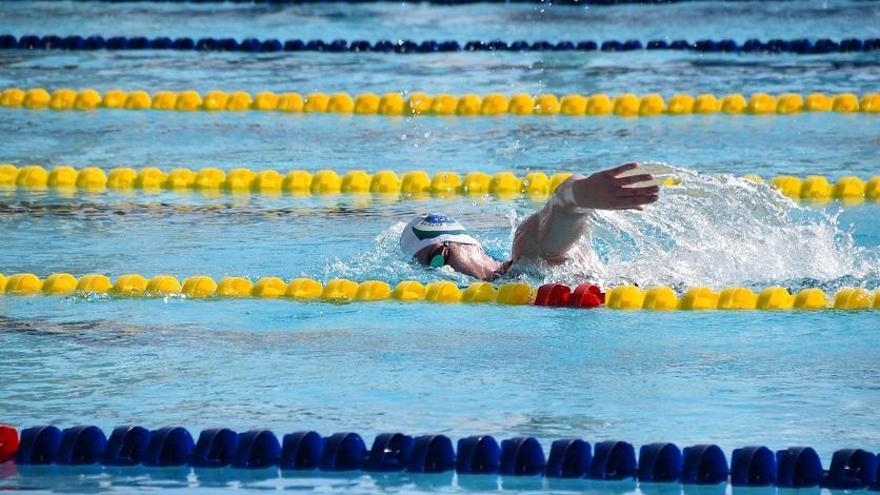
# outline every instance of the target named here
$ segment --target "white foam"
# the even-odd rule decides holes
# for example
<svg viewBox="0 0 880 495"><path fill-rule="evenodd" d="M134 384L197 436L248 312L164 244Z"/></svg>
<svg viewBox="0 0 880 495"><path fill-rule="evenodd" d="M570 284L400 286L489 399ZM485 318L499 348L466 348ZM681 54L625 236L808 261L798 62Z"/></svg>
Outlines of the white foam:
<svg viewBox="0 0 880 495"><path fill-rule="evenodd" d="M622 211L594 211L592 234L579 245L572 261L547 273L545 280L578 281L588 277L607 285L629 280L646 286L660 284L684 287L698 285L720 286L814 283L830 282L843 278L865 279L875 269L867 253L854 243L851 233L841 229L836 214L809 206L800 206L769 187L730 175L705 175L683 169L675 169L674 173L682 179L681 185L663 188L659 201L642 212Z"/></svg>

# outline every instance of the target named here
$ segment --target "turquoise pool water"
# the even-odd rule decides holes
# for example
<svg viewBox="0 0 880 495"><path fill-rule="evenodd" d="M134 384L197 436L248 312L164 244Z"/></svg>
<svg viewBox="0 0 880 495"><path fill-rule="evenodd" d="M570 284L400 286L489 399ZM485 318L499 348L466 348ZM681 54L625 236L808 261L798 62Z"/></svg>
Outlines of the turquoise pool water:
<svg viewBox="0 0 880 495"><path fill-rule="evenodd" d="M717 443L726 451L750 444L814 446L827 466L832 451L847 447L878 448L879 312L633 312L385 302L341 305L263 300L211 300L0 296L0 422L21 426L95 424L107 431L119 424L182 425L194 432L217 425L237 429L357 431L369 441L381 431L538 437L547 449L556 437L580 436L591 441L616 438L634 442ZM596 214L591 238L583 241L597 253L557 269L519 275L534 285L545 281L655 284L805 288L880 287L880 205L799 205L734 175L877 175L880 119L870 115L703 116L643 118L404 118L110 111L58 112L0 108L0 162L112 166L303 168L483 171L591 171L628 160L659 161L685 180L644 213ZM446 278L467 285L467 277L413 266L395 248L401 223L420 211L445 210L470 227L496 257L507 255L513 226L540 205L524 200L465 199L420 201L346 196L287 197L108 193L72 195L0 191L0 272L142 274L265 276L429 281ZM224 90L500 92L687 92L876 91L880 54L870 53L821 56L660 53L385 55L276 54L266 55L147 52L1 52L0 86ZM525 5L430 6L405 4L272 6L69 2L1 2L0 33L337 38L574 39L874 37L879 5L867 2L745 2L578 8ZM53 491L243 490L290 489L352 493L533 491L614 493L718 490L690 487L441 476L343 474L193 473L170 470L11 470L0 464L0 487Z"/></svg>

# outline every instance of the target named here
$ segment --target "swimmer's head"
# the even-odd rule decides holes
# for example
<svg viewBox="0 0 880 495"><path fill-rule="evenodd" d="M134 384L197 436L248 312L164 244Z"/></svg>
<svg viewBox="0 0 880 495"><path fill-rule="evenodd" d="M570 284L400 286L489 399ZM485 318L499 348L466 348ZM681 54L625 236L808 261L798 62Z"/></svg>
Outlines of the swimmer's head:
<svg viewBox="0 0 880 495"><path fill-rule="evenodd" d="M445 242L480 246L479 242L473 236L469 235L466 229L459 223L450 217L440 214L426 214L414 218L406 225L400 239L401 248L409 255L415 257L422 251L429 247L439 245Z"/></svg>
<svg viewBox="0 0 880 495"><path fill-rule="evenodd" d="M400 239L400 243L404 252L423 265L438 268L442 266L449 266L456 271L482 279L489 278L498 271L501 264L486 254L481 244L460 224L452 218L439 214L426 214L414 218L406 225Z"/></svg>

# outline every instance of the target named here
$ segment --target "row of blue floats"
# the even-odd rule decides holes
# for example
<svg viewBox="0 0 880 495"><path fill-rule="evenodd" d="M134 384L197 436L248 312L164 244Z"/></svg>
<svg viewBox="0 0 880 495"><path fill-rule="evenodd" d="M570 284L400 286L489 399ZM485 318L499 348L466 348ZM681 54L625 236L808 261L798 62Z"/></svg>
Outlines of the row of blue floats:
<svg viewBox="0 0 880 495"><path fill-rule="evenodd" d="M584 51L685 50L704 52L717 52L823 54L841 52L880 51L880 38L857 39L850 38L837 41L825 38L814 41L807 39L772 39L765 42L757 39L750 39L741 44L731 39L717 40L704 39L693 42L685 40L651 40L644 44L638 40L610 40L599 43L590 40L549 42L545 41L469 41L463 44L456 41L438 41L430 40L419 42L408 40L370 42L365 40L350 41L339 39L330 41L293 39L289 40L247 38L241 41L231 38L202 38L195 40L191 38L147 37L106 37L95 35L87 36L26 35L19 37L7 33L0 36L0 49L127 50L144 50L149 49L253 52L310 51L339 53L346 52L419 53L471 51Z"/></svg>
<svg viewBox="0 0 880 495"><path fill-rule="evenodd" d="M820 486L839 489L880 488L878 476L878 456L861 448L835 451L828 471L824 470L817 452L809 447L793 447L775 452L763 446L746 447L734 450L729 464L722 450L716 445L697 445L682 449L671 443L654 443L640 447L637 458L633 444L622 441L605 441L594 444L576 438L553 441L548 457L534 437L518 437L497 442L492 436L472 436L458 440L456 449L449 437L442 435L409 436L398 432L378 435L369 449L358 433L338 433L325 438L313 430L285 434L281 441L269 430L256 430L240 433L227 429L203 430L196 441L183 427L167 427L151 431L138 425L115 428L109 438L96 426L78 426L61 430L53 426L38 426L23 430L15 461L19 465L83 465L171 467L224 468L256 469L278 467L285 470L299 470L440 473L454 470L459 474L492 474L562 478L581 478L695 484L717 484L728 482L735 486L773 486L799 488Z"/></svg>

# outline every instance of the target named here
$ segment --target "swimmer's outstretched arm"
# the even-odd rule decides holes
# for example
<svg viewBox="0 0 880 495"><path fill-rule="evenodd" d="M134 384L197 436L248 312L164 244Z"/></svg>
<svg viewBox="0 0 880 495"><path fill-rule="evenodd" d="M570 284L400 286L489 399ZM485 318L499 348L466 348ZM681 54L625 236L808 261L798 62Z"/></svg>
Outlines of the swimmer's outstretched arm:
<svg viewBox="0 0 880 495"><path fill-rule="evenodd" d="M623 165L587 176L574 175L562 183L544 207L521 223L515 232L512 250L513 262L542 259L551 264L558 264L565 261L567 253L584 234L588 227L587 217L591 209L628 209L641 210L643 205L655 202L658 198L659 186L626 187L631 185L652 180L652 174L637 174L618 177L624 173L638 168L638 163L628 163Z"/></svg>

